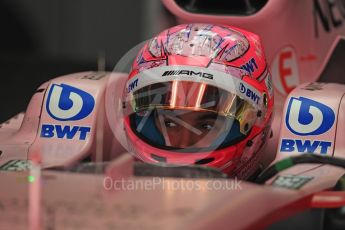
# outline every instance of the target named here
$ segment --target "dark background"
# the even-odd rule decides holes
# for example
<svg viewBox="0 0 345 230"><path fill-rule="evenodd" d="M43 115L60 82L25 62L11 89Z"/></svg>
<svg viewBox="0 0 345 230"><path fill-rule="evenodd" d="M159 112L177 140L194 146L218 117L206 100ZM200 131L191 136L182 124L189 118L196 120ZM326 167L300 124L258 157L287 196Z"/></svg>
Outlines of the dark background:
<svg viewBox="0 0 345 230"><path fill-rule="evenodd" d="M138 43L149 38L163 29L176 23L171 15L164 8L159 0L37 0L33 1L23 0L0 0L0 80L0 123L26 109L32 95L40 85L50 79L62 75L82 71L97 70L97 61L99 57L105 57L106 63L106 70L111 71L121 56Z"/></svg>

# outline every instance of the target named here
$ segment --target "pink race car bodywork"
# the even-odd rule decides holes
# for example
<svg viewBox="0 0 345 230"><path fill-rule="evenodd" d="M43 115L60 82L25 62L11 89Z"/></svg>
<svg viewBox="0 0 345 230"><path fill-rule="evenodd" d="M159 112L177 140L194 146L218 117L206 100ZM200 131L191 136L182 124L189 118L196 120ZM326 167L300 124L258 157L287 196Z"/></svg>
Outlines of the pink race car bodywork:
<svg viewBox="0 0 345 230"><path fill-rule="evenodd" d="M182 179L159 177L138 177L134 171L135 159L126 151L132 147L127 145L122 118L118 113L127 73L85 72L60 77L43 84L34 95L25 113L20 114L1 125L0 134L0 171L25 171L23 172L0 172L0 181L3 186L0 192L0 229L157 229L258 229L303 210L314 208L337 208L345 205L345 193L331 190L345 173L345 169L324 164L300 164L283 171L262 185L231 179ZM257 13L246 17L198 14L185 11L172 0L162 0L167 8L177 16L179 22L201 22L229 24L255 32L261 36L271 68L275 93L275 115L272 128L274 134L262 152L265 156L264 166L292 156L301 155L305 153L345 159L345 85L330 83L307 83L319 80L343 40L345 11L342 2L316 0L312 1L271 0ZM69 169L85 159L95 162L111 161L102 174L83 174L40 169ZM69 99L63 112L58 107L61 98ZM344 82L342 73L334 78L339 82ZM327 75L322 80L328 82L335 77ZM133 183L137 186L131 187L121 186ZM214 189L216 182L220 189Z"/></svg>
<svg viewBox="0 0 345 230"><path fill-rule="evenodd" d="M174 179L163 178L149 189L130 189L115 186L114 182L124 180L142 184L153 182L153 178L137 177L133 174L133 159L131 155L124 153L121 137L117 139L111 127L120 128L122 123L116 116L115 109L127 74L88 72L69 75L57 78L41 86L33 97L26 112L2 125L0 144L2 154L0 159L1 169L8 171L24 168L23 162L30 159L32 166L28 173L0 173L1 182L7 186L0 193L3 210L7 210L0 215L2 228L32 229L47 228L51 225L50 217L56 220L54 227L58 229L75 228L92 229L96 226L104 229L108 226L117 226L122 229L129 227L136 228L143 226L147 228L178 229L182 226L189 229L208 229L212 226L221 229L244 229L262 227L298 211L316 207L339 207L345 204L345 195L341 192L325 192L333 187L345 171L344 169L326 165L298 165L279 174L264 186L241 181L241 189L229 189L211 190L208 186L213 180L199 179ZM314 83L301 86L288 95L283 112L276 111L276 116L282 116L281 129L277 123L273 128L275 138L271 139L265 151L267 158L279 159L313 150L315 154L345 158L344 126L345 115L344 85ZM62 91L57 91L57 98L52 98L55 94L54 89L70 86L69 98L74 102L78 100L78 93L85 92L94 99L93 108L85 119L74 121L60 121L52 118L53 104L58 102L63 95ZM60 172L42 171L38 168L66 168L76 164L89 155L96 162L114 159L107 168L105 175L82 175ZM323 123L318 126L327 128L326 134L315 136L294 134L293 118L302 112L300 104L308 103L314 121ZM307 179L301 188L293 189L284 187L277 178L289 178L292 174ZM175 183L181 186L191 183L200 183L198 187L193 187L187 191L181 187L176 188L168 186ZM236 180L221 179L216 181L223 189L230 183L235 186ZM312 122L304 124L309 133L318 127ZM92 218L97 207L103 214L98 218ZM27 175L35 177L34 183L27 183ZM56 110L53 115L59 115L58 119L65 119ZM327 106L333 112L326 111L320 104ZM135 217L123 218L126 213ZM313 101L302 101L304 97ZM13 223L13 218L20 220ZM165 215L157 219L157 215ZM284 140L290 140L287 145ZM15 205L9 202L15 200ZM210 212L214 206L218 207Z"/></svg>

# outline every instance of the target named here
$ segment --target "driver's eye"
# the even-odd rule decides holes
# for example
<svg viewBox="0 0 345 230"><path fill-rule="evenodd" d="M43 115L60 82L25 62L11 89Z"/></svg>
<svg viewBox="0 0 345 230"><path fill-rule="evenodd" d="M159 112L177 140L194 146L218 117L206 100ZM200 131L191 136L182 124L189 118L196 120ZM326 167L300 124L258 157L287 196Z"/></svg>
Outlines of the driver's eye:
<svg viewBox="0 0 345 230"><path fill-rule="evenodd" d="M201 125L201 128L205 130L211 130L213 126L207 123L205 123Z"/></svg>
<svg viewBox="0 0 345 230"><path fill-rule="evenodd" d="M176 123L173 122L169 120L165 120L164 122L166 127L170 128L178 126L176 124Z"/></svg>

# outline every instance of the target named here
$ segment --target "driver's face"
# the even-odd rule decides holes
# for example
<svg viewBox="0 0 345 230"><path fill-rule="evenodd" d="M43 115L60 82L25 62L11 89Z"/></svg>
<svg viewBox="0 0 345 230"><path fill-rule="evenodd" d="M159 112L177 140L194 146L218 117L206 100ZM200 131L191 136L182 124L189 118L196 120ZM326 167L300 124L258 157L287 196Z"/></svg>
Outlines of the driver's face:
<svg viewBox="0 0 345 230"><path fill-rule="evenodd" d="M156 125L163 136L165 140L166 145L168 146L180 148L193 147L200 148L205 147L209 147L212 143L225 129L224 118L223 118L215 113L209 112L204 112L181 110L158 110L155 116L155 121Z"/></svg>

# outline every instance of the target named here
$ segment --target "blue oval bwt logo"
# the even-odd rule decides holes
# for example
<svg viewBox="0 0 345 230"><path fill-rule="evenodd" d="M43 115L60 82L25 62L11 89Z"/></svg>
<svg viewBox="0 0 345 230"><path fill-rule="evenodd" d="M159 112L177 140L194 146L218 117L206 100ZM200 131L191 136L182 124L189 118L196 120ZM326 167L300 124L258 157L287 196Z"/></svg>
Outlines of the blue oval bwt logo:
<svg viewBox="0 0 345 230"><path fill-rule="evenodd" d="M245 93L246 91L246 87L242 84L244 83L240 83L240 85L239 89L241 93Z"/></svg>
<svg viewBox="0 0 345 230"><path fill-rule="evenodd" d="M49 115L53 118L60 121L71 121L80 120L86 117L93 111L95 103L93 96L88 93L74 87L64 84L58 85L53 83L48 94L48 98L46 104L46 108Z"/></svg>
<svg viewBox="0 0 345 230"><path fill-rule="evenodd" d="M322 134L326 132L333 126L335 119L335 114L333 110L329 107L323 104L313 100L303 97L296 98L292 97L289 102L287 110L287 115L285 120L288 128L291 132L297 135L305 136L310 135L318 135Z"/></svg>

